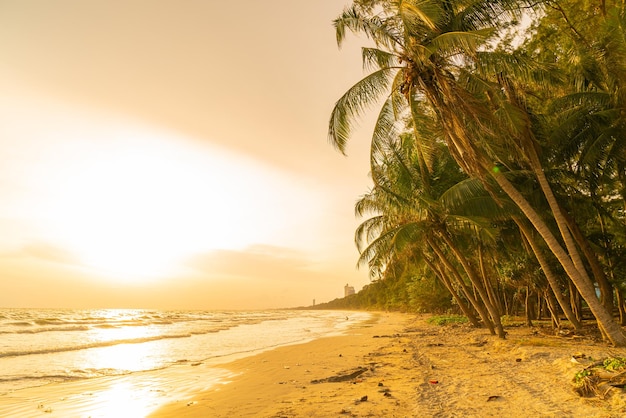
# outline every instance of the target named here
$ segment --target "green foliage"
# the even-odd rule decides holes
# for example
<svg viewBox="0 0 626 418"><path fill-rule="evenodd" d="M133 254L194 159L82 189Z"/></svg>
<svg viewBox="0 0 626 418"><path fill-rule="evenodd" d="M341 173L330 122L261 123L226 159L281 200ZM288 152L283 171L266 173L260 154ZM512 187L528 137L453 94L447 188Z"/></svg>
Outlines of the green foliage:
<svg viewBox="0 0 626 418"><path fill-rule="evenodd" d="M574 385L576 387L581 387L585 384L586 378L587 378L593 373L588 369L584 369L576 373L573 379Z"/></svg>
<svg viewBox="0 0 626 418"><path fill-rule="evenodd" d="M463 324L468 322L468 318L464 316L458 315L439 315L437 316L430 317L427 321L429 324L441 326L452 324Z"/></svg>
<svg viewBox="0 0 626 418"><path fill-rule="evenodd" d="M330 116L329 141L343 152L357 120L373 105L382 104L372 135L370 160L373 188L356 203L356 214L365 218L355 233L360 265L366 266L375 281L356 295L331 302L334 307L362 309L393 309L438 313L461 307L471 320L477 311L484 323L499 320L498 309L515 315L525 294L539 307L547 292L546 272L551 270L563 278L548 274L550 288L563 308L567 302L567 290L573 282L587 302L596 301L594 291L580 286L587 279L569 268L577 246L584 251L591 281L598 282L604 300L611 296L611 286L626 289L626 91L626 11L623 3L564 0L557 2L534 2L522 0L432 0L418 1L356 0L334 21L338 43L342 44L349 32L364 35L371 45L363 49L363 64L369 74L347 91L337 102ZM533 20L530 26L519 25L522 12ZM518 225L528 225L535 229L521 236ZM577 243L569 242L565 229L574 232ZM528 245L537 232L544 240ZM559 213L567 214L577 225L570 225ZM488 308L489 314L481 313L481 305Z"/></svg>
<svg viewBox="0 0 626 418"><path fill-rule="evenodd" d="M411 308L417 312L440 313L449 311L453 306L449 291L438 281L432 278L429 279L424 277L423 278L412 280L407 285L410 304Z"/></svg>
<svg viewBox="0 0 626 418"><path fill-rule="evenodd" d="M625 368L626 368L626 358L622 358L614 357L612 358L608 358L604 360L603 365L604 369L608 371L619 371Z"/></svg>

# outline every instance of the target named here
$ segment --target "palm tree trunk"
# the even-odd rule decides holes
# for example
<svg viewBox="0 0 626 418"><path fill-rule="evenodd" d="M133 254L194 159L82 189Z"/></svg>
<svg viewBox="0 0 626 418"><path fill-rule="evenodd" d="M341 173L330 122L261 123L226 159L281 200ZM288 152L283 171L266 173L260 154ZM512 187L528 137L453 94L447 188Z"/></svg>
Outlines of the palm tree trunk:
<svg viewBox="0 0 626 418"><path fill-rule="evenodd" d="M525 308L526 324L529 328L533 326L532 321L532 316L530 302L530 286L526 286L525 289Z"/></svg>
<svg viewBox="0 0 626 418"><path fill-rule="evenodd" d="M472 295L472 293L465 283L455 267L447 258L437 243L430 237L427 241L430 246L438 257L440 261L452 274L457 280L465 296L475 309L492 335L496 335L496 331L487 311L485 311L485 307Z"/></svg>
<svg viewBox="0 0 626 418"><path fill-rule="evenodd" d="M458 294L452 285L451 281L448 277L439 267L435 265L434 261L429 259L423 254L423 259L429 267L440 280L448 290L451 294L455 301L463 312L467 317L471 324L478 328L482 327L481 326L477 318L472 310Z"/></svg>
<svg viewBox="0 0 626 418"><path fill-rule="evenodd" d="M489 297L485 289L477 275L467 259L445 231L441 231L440 235L444 241L452 251L455 256L460 263L462 265L474 287L478 293L491 317L495 328L499 337L503 339L506 337L506 333L503 328L500 317L500 313L494 305L490 302Z"/></svg>
<svg viewBox="0 0 626 418"><path fill-rule="evenodd" d="M514 218L514 221L517 225L525 239L529 244L539 263L557 300L559 305L570 322L574 326L576 330L580 330L583 326L571 309L560 288L557 277L554 274L551 268L532 235L530 229L520 219Z"/></svg>
<svg viewBox="0 0 626 418"><path fill-rule="evenodd" d="M607 278L602 268L594 251L591 249L587 240L578 226L571 216L564 214L564 216L570 230L590 265L596 283L597 283L600 290L601 300L603 304L609 312L613 312L614 307L613 294L613 287ZM602 216L599 214L600 224L604 234L604 226Z"/></svg>
<svg viewBox="0 0 626 418"><path fill-rule="evenodd" d="M556 199L548 182L544 172L536 156L532 152L531 160L537 160L531 162L532 168L536 176L543 193L550 207L560 233L563 240L566 246L569 257L572 261L576 269L581 277L591 282L578 250L570 232L569 227L561 208Z"/></svg>
<svg viewBox="0 0 626 418"><path fill-rule="evenodd" d="M622 331L621 327L617 324L612 316L599 301L596 295L594 287L588 278L582 275L580 271L577 269L572 260L564 250L545 223L524 197L506 178L503 174L499 173L491 172L493 177L505 193L515 202L542 237L550 249L557 258L563 267L580 294L587 303L597 321L600 328L604 330L611 343L617 346L626 346L626 337ZM562 222L562 216L559 216Z"/></svg>
<svg viewBox="0 0 626 418"><path fill-rule="evenodd" d="M553 326L556 329L560 329L561 324L560 323L558 312L557 304L555 303L554 294L551 288L547 287L544 292L546 302L551 315Z"/></svg>
<svg viewBox="0 0 626 418"><path fill-rule="evenodd" d="M569 287L570 297L570 305L574 313L578 319L582 322L584 318L583 317L582 308L580 299L580 295L571 280L568 283Z"/></svg>
<svg viewBox="0 0 626 418"><path fill-rule="evenodd" d="M626 302L622 292L620 288L619 287L615 287L616 298L617 300L617 305L619 313L620 323L622 326L626 325Z"/></svg>
<svg viewBox="0 0 626 418"><path fill-rule="evenodd" d="M502 305L499 299L494 291L493 287L486 270L484 260L484 256L482 246L479 242L478 249L478 256L480 272L491 303L497 308L499 312L502 312Z"/></svg>

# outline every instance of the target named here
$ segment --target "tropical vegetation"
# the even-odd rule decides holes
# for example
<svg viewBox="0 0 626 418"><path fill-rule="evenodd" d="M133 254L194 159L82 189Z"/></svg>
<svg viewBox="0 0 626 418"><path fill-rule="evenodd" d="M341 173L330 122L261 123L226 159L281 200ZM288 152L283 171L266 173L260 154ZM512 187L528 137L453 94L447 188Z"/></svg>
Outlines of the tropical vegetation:
<svg viewBox="0 0 626 418"><path fill-rule="evenodd" d="M592 319L606 340L616 346L626 346L626 337L621 326L626 324L626 84L626 24L626 6L623 1L525 0L355 0L333 21L339 46L353 33L368 44L361 50L366 75L338 99L330 116L329 141L344 154L355 125L366 112L377 109L370 154L372 188L357 201L356 213L363 219L354 236L360 253L359 264L367 267L374 282L359 293L343 301L347 304L438 312L459 311L472 323L504 338L502 317L523 310L530 325L538 312L548 312L556 328L565 320L570 328L580 329L585 319Z"/></svg>

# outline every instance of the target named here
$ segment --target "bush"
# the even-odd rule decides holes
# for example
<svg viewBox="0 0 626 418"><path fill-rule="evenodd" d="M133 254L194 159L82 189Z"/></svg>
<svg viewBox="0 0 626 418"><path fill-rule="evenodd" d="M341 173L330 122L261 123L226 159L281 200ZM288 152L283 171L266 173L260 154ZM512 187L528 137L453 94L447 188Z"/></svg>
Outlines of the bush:
<svg viewBox="0 0 626 418"><path fill-rule="evenodd" d="M441 326L451 324L460 324L467 323L468 321L467 317L459 315L439 315L429 318L427 321L429 324Z"/></svg>

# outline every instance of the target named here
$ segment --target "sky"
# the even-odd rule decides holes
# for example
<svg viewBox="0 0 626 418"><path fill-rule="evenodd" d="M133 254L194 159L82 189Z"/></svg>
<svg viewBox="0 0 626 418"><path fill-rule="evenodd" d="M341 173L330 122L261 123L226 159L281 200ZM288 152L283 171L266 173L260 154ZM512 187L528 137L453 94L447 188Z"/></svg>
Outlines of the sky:
<svg viewBox="0 0 626 418"><path fill-rule="evenodd" d="M242 0L234 3L214 0L54 0L0 0L0 249L0 307L214 309L260 309L305 306L342 297L346 282L358 290L370 282L366 268L356 269L358 253L354 244L354 231L360 221L354 214L354 202L370 188L368 160L371 122L366 116L343 157L327 141L328 121L335 101L363 76L359 49L366 43L356 38L338 49L332 23L349 1Z"/></svg>

